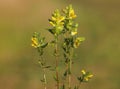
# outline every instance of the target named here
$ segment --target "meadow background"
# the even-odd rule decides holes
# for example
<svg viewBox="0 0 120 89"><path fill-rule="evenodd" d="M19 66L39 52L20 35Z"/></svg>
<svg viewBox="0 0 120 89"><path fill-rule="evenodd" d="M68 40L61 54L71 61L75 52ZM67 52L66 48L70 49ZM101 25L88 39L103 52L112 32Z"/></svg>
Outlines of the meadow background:
<svg viewBox="0 0 120 89"><path fill-rule="evenodd" d="M42 36L46 36L48 41L52 38L49 32L45 29L49 27L48 18L51 18L51 14L56 8L61 9L66 7L67 5L72 4L76 12L77 16L76 20L79 24L79 28L78 31L80 36L84 36L86 39L79 48L76 50L77 54L76 61L74 64L74 70L77 76L79 74L81 69L86 69L92 71L94 75L93 79L89 83L81 85L81 89L120 89L120 1L118 0L0 0L0 89L42 89L42 86L40 82L41 75L41 71L37 63L38 55L35 49L31 45L31 37L34 31L42 32ZM46 50L46 59L53 64L54 64L52 59L50 55L51 50ZM53 84L49 83L51 89L52 89ZM49 80L53 76L47 76ZM48 74L50 73L48 70Z"/></svg>

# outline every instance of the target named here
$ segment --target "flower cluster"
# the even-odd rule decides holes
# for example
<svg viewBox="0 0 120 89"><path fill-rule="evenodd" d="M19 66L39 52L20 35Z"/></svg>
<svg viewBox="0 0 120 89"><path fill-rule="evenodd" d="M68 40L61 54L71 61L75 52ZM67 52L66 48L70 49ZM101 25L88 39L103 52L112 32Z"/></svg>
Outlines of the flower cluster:
<svg viewBox="0 0 120 89"><path fill-rule="evenodd" d="M78 76L78 80L81 82L88 82L90 78L91 79L93 76L94 75L89 72L87 72L84 70L81 71L82 74L79 78Z"/></svg>
<svg viewBox="0 0 120 89"><path fill-rule="evenodd" d="M74 48L78 48L82 41L86 40L85 39L84 37L78 37L74 40L73 44L74 42L73 46Z"/></svg>
<svg viewBox="0 0 120 89"><path fill-rule="evenodd" d="M52 19L49 19L49 23L54 27L51 29L49 29L50 32L56 36L57 36L62 33L62 32L64 28L64 23L65 17L61 15L59 10L57 8L57 11L56 9L52 15Z"/></svg>
<svg viewBox="0 0 120 89"><path fill-rule="evenodd" d="M70 35L70 38L66 38L68 42L69 39L69 43L70 45L71 43L71 47L77 48L80 44L81 42L85 40L85 38L81 37L76 37L77 33L78 25L78 24L74 22L74 20L77 16L75 13L73 7L72 9L72 5L69 5L69 6L64 9L63 8L63 12L61 15L60 10L57 9L57 11L56 9L52 15L52 17L53 18L49 19L49 23L53 26L50 30L49 28L49 32L53 34L55 36L59 36L57 35L64 34L65 35L66 34ZM64 44L67 44L69 44L67 43L66 42L66 40ZM73 37L74 35L75 37Z"/></svg>
<svg viewBox="0 0 120 89"><path fill-rule="evenodd" d="M36 48L39 47L38 40L36 37L32 37L31 40L32 40L32 44L31 45Z"/></svg>
<svg viewBox="0 0 120 89"><path fill-rule="evenodd" d="M73 7L72 9L72 5L70 5L64 9L63 8L63 12L67 15L66 18L69 19L73 19L77 17L77 15L75 13Z"/></svg>
<svg viewBox="0 0 120 89"><path fill-rule="evenodd" d="M80 45L85 39L84 37L79 37L77 36L78 30L78 23L75 22L75 19L77 16L71 4L61 11L59 10L58 9L53 12L51 19L49 19L49 22L51 26L51 28L47 30L54 36L54 39L47 43L46 41L45 43L45 38L40 36L40 33L35 32L32 37L31 40L32 40L32 44L31 45L38 50L39 54L40 54L40 58L39 63L41 67L43 70L44 75L42 81L44 84L44 89L46 89L46 84L47 86L46 80L45 69L47 68L51 68L51 65L46 65L46 62L44 58L43 57L44 48L47 46L50 46L47 44L52 44L54 48L55 66L54 65L55 76L54 78L56 82L56 85L57 89L72 89L72 87L74 87L74 89L79 89L79 84L75 85L75 87L73 86L71 86L72 82L71 80L72 68L74 53L74 49L78 48ZM63 51L63 56L65 60L64 62L65 66L63 75L65 80L61 80L59 76L59 70L58 72L59 62L59 48L58 50L59 38L61 34L63 38L63 40L61 39L62 46L61 47ZM81 73L82 73L81 76L78 77L78 81L81 83L82 82L87 82L94 76L89 72L84 71L86 70L82 70ZM61 87L60 83L63 81L64 81Z"/></svg>
<svg viewBox="0 0 120 89"><path fill-rule="evenodd" d="M64 13L66 18L65 21L65 29L66 27L65 32L67 31L68 32L73 36L77 34L77 32L78 24L74 22L74 20L77 16L75 13L73 7L72 9L72 5L69 5L69 6L64 9L63 8L63 13Z"/></svg>
<svg viewBox="0 0 120 89"><path fill-rule="evenodd" d="M45 38L44 37L40 37L40 33L35 32L32 37L31 40L32 40L32 44L31 45L35 48L42 48L46 47L48 43L43 42L45 41Z"/></svg>
<svg viewBox="0 0 120 89"><path fill-rule="evenodd" d="M50 32L56 36L60 35L62 32L63 34L67 32L67 31L73 36L77 34L77 32L78 24L73 22L75 21L74 20L77 16L75 13L73 7L72 9L72 5L69 5L69 6L64 9L63 8L63 13L60 13L60 11L58 9L54 11L53 15L52 13L52 17L53 18L49 19L49 23L54 27L50 29L49 28L49 32Z"/></svg>

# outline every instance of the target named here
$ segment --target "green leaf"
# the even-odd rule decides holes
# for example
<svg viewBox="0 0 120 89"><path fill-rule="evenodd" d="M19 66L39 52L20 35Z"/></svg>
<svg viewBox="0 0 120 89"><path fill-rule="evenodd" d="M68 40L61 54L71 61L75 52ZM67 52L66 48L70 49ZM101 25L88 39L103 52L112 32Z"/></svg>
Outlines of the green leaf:
<svg viewBox="0 0 120 89"><path fill-rule="evenodd" d="M66 77L68 73L67 74L67 69L64 73L65 78Z"/></svg>
<svg viewBox="0 0 120 89"><path fill-rule="evenodd" d="M48 70L52 71L56 71L56 69L55 68L51 68Z"/></svg>
<svg viewBox="0 0 120 89"><path fill-rule="evenodd" d="M84 41L86 39L84 37L80 37L79 39L80 41Z"/></svg>
<svg viewBox="0 0 120 89"><path fill-rule="evenodd" d="M41 79L41 82L45 82L45 80L43 79Z"/></svg>
<svg viewBox="0 0 120 89"><path fill-rule="evenodd" d="M49 32L54 35L55 33L53 29L48 29Z"/></svg>
<svg viewBox="0 0 120 89"><path fill-rule="evenodd" d="M45 66L42 68L50 68L52 66Z"/></svg>
<svg viewBox="0 0 120 89"><path fill-rule="evenodd" d="M76 78L80 81L78 82L83 82L83 78L81 77Z"/></svg>
<svg viewBox="0 0 120 89"><path fill-rule="evenodd" d="M48 44L49 43L46 43L40 47L45 48Z"/></svg>

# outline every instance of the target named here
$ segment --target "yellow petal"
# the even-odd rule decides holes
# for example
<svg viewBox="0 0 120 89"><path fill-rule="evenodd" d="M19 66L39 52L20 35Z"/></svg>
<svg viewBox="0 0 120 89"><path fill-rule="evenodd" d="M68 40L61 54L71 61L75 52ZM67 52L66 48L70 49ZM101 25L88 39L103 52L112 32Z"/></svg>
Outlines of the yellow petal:
<svg viewBox="0 0 120 89"><path fill-rule="evenodd" d="M85 70L80 71L83 72L81 73L85 75L86 74Z"/></svg>
<svg viewBox="0 0 120 89"><path fill-rule="evenodd" d="M93 77L92 73L91 75L88 75L89 78Z"/></svg>
<svg viewBox="0 0 120 89"><path fill-rule="evenodd" d="M37 46L33 44L31 44L32 47L37 48Z"/></svg>
<svg viewBox="0 0 120 89"><path fill-rule="evenodd" d="M66 18L63 16L61 16L60 19L62 21Z"/></svg>
<svg viewBox="0 0 120 89"><path fill-rule="evenodd" d="M50 21L49 23L53 26L55 26L55 24L54 23Z"/></svg>
<svg viewBox="0 0 120 89"><path fill-rule="evenodd" d="M56 21L56 18L52 16L52 20L55 21Z"/></svg>
<svg viewBox="0 0 120 89"><path fill-rule="evenodd" d="M84 78L86 82L87 81L90 80L86 77Z"/></svg>
<svg viewBox="0 0 120 89"><path fill-rule="evenodd" d="M71 19L72 18L76 18L77 17L74 12L74 10L71 10L69 15Z"/></svg>
<svg viewBox="0 0 120 89"><path fill-rule="evenodd" d="M71 32L72 37L73 36L77 34L76 30L75 32Z"/></svg>

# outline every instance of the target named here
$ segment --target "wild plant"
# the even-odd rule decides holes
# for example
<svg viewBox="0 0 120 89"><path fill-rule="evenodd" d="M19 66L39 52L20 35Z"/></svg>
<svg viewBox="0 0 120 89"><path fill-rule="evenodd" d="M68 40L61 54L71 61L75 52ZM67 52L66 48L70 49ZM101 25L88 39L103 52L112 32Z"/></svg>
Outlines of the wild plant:
<svg viewBox="0 0 120 89"><path fill-rule="evenodd" d="M47 29L52 35L54 39L48 42L45 42L45 37L42 37L40 33L36 32L33 35L31 41L32 39L32 46L37 50L39 54L39 58L40 58L38 62L40 66L43 71L43 79L40 81L43 83L44 87L44 89L49 89L49 87L47 85L47 80L46 69L51 69L52 65L45 65L47 64L44 58L44 49L48 47L46 46L50 46L53 45L54 60L55 64L53 67L54 67L54 73L55 75L53 77L55 81L55 85L56 85L54 89L79 89L81 84L89 81L93 76L90 72L83 70L81 71L81 75L77 77L76 76L76 80L78 80L78 84L75 84L74 86L72 79L72 75L75 75L72 73L72 69L75 52L75 49L77 49L85 39L84 37L79 37L78 34L78 23L75 22L75 20L77 17L73 8L71 4L64 9L62 10L56 9L53 13L51 19L49 19L49 24L50 22L51 26L49 29ZM59 77L61 76L59 72L59 67L62 67L59 65L60 59L61 61L60 56L63 56L64 60L63 65L64 63L65 68L63 69L64 71L63 75L62 75L64 78ZM60 54L60 52L58 51L62 51L63 53L64 54ZM62 36L62 40L61 38ZM58 49L62 49L60 50ZM59 45L60 44L62 45Z"/></svg>

